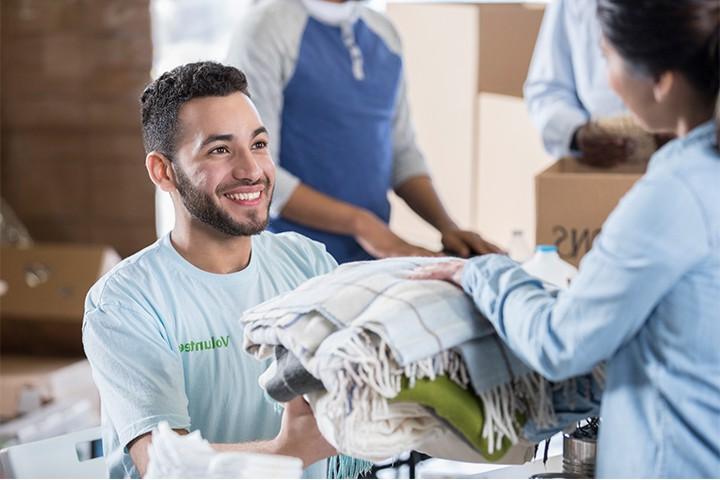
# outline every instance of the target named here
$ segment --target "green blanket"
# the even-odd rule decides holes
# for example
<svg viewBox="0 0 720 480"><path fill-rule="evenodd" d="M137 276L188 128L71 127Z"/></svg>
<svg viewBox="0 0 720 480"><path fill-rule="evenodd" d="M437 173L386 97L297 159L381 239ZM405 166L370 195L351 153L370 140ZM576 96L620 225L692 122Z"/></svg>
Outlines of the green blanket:
<svg viewBox="0 0 720 480"><path fill-rule="evenodd" d="M482 402L471 390L464 389L445 376L438 376L435 380L423 379L417 380L412 388L409 387L409 381L405 377L400 393L390 402L399 402L414 403L422 405L433 410L436 415L447 422L450 426L460 433L467 442L490 462L498 461L505 455L513 444L505 437L500 448L495 448L492 454L489 452L487 440L483 438L482 433L484 422L484 410ZM521 415L516 415L517 420L522 423Z"/></svg>

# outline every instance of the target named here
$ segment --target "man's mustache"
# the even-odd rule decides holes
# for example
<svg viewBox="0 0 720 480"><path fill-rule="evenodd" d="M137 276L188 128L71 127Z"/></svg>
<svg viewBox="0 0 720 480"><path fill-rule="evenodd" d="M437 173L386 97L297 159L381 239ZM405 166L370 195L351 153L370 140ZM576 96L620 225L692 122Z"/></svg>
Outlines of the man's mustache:
<svg viewBox="0 0 720 480"><path fill-rule="evenodd" d="M264 185L265 190L269 191L271 186L271 182L267 176L265 178L254 181L247 179L240 180L236 182L229 184L222 185L217 189L217 193L220 194L227 192L239 187L247 186Z"/></svg>

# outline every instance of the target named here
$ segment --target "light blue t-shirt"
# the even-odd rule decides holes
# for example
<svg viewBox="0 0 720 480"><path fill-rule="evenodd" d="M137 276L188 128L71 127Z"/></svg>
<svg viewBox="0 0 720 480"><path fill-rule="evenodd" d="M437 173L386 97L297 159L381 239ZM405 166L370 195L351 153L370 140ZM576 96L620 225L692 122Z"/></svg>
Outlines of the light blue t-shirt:
<svg viewBox="0 0 720 480"><path fill-rule="evenodd" d="M126 447L130 441L151 430L162 420L177 429L200 430L204 438L213 443L233 443L272 439L279 431L280 415L258 385L257 379L266 367L242 351L242 329L238 320L244 310L294 288L307 279L333 270L337 264L322 245L297 234L275 234L264 232L253 237L251 261L244 270L229 274L214 274L198 269L176 252L168 235L122 262L97 282L87 295L83 328L83 343L102 402L103 445L110 477L139 476ZM306 473L314 477L325 477L322 462L311 467Z"/></svg>

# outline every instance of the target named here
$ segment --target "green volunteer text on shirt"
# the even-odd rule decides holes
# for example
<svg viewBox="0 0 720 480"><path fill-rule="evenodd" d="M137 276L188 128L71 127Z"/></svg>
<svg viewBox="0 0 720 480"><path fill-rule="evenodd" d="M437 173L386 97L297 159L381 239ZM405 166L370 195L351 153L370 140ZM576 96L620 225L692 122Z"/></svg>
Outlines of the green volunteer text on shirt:
<svg viewBox="0 0 720 480"><path fill-rule="evenodd" d="M189 352L222 348L227 348L229 345L229 335L218 338L212 337L208 340L198 341L192 341L180 344L178 347L180 352Z"/></svg>

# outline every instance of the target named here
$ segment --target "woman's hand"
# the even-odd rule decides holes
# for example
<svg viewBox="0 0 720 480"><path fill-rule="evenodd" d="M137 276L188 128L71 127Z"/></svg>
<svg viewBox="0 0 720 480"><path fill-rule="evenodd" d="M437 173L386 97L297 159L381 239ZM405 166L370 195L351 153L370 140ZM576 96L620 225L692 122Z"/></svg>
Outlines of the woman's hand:
<svg viewBox="0 0 720 480"><path fill-rule="evenodd" d="M468 262L463 259L454 259L448 261L419 267L410 274L408 278L416 280L443 280L449 282L462 289L462 276L465 264Z"/></svg>

